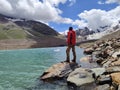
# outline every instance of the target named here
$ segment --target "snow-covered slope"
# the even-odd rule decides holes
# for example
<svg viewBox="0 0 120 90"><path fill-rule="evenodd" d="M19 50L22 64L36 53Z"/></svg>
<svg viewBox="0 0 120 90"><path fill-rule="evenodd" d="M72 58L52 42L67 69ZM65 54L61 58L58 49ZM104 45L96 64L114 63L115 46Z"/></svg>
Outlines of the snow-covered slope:
<svg viewBox="0 0 120 90"><path fill-rule="evenodd" d="M87 38L88 40L95 39L99 39L106 35L113 33L119 30L120 30L120 24L119 22L116 26L115 24L110 26L110 27L105 30L103 30L99 32L95 33L91 35L88 35Z"/></svg>

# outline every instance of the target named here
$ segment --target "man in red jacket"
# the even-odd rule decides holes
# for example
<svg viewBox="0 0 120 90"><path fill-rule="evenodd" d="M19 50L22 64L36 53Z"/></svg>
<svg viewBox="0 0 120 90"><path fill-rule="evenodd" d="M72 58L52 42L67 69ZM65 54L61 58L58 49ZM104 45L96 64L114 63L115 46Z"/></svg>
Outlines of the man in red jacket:
<svg viewBox="0 0 120 90"><path fill-rule="evenodd" d="M72 27L69 27L69 30L67 34L67 44L68 46L66 50L66 54L67 58L66 56L66 62L70 62L70 55L69 54L72 47L73 58L72 62L76 62L76 54L75 50L76 38L76 34Z"/></svg>

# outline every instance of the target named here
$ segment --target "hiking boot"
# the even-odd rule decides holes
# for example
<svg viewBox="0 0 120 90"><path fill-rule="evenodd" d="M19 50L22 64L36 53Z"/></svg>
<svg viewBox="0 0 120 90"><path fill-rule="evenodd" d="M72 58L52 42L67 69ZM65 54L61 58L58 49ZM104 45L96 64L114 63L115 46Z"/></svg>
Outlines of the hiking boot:
<svg viewBox="0 0 120 90"><path fill-rule="evenodd" d="M72 62L76 63L76 60L73 59Z"/></svg>
<svg viewBox="0 0 120 90"><path fill-rule="evenodd" d="M70 63L70 61L68 60L64 60L66 61L61 61L61 63L66 63L64 62Z"/></svg>
<svg viewBox="0 0 120 90"><path fill-rule="evenodd" d="M70 63L70 60L69 60L64 61Z"/></svg>

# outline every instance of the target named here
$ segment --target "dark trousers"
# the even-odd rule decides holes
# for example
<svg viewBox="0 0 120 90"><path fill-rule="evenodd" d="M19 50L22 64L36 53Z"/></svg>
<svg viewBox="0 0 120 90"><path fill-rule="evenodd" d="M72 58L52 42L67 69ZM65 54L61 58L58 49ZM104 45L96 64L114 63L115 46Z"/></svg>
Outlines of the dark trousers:
<svg viewBox="0 0 120 90"><path fill-rule="evenodd" d="M70 61L70 50L72 49L73 56L73 60L72 61L76 62L76 54L75 49L75 45L68 45L67 49L66 50L66 54L67 58L66 56L66 61Z"/></svg>

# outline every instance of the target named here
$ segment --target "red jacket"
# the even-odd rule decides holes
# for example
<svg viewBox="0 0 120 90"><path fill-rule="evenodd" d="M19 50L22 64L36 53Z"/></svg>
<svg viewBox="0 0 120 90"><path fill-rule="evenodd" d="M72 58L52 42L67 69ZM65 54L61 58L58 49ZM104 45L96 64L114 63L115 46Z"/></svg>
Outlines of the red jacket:
<svg viewBox="0 0 120 90"><path fill-rule="evenodd" d="M76 34L74 30L69 30L69 32L67 34L67 44L70 45L75 45L76 43Z"/></svg>

